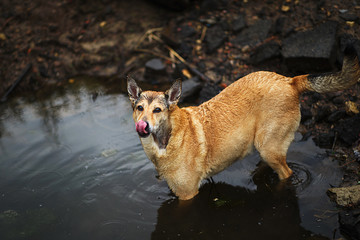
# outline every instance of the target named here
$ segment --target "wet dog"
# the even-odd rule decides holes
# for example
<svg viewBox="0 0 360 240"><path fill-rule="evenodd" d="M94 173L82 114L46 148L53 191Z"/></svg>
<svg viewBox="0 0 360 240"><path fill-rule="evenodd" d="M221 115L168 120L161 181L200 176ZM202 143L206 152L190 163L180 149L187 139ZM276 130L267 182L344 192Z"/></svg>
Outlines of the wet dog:
<svg viewBox="0 0 360 240"><path fill-rule="evenodd" d="M311 91L322 93L346 89L360 80L360 70L358 58L353 48L348 47L345 52L342 71L335 73L328 73L313 75L302 75L290 78L271 72L260 71L252 73L236 81L210 100L196 107L179 108L177 104L181 95L181 81L176 81L167 92L142 91L133 79L129 78L127 87L133 110L133 116L138 134L146 154L153 163L160 176L166 180L170 188L180 199L185 200L193 198L198 192L201 181L223 170L235 161L244 157L255 147L263 159L278 175L280 179L287 179L293 174L286 162L286 156L288 148L300 123L300 114L299 95L304 92Z"/></svg>

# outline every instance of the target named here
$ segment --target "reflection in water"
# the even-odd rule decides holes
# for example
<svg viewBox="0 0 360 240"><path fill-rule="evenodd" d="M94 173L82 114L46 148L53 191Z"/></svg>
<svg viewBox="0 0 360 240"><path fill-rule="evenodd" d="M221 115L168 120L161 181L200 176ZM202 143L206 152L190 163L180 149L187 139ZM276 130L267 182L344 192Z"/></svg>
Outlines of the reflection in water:
<svg viewBox="0 0 360 240"><path fill-rule="evenodd" d="M202 189L200 195L190 202L184 203L180 203L175 200L171 200L164 202L158 211L158 220L155 231L152 234L152 239L259 239L306 239L311 236L311 232L307 231L300 226L301 221L295 190L290 187L285 187L279 190L273 188L265 185L258 185L258 191L248 191L246 188L236 187L223 183L218 183L214 185L206 184Z"/></svg>
<svg viewBox="0 0 360 240"><path fill-rule="evenodd" d="M330 184L336 186L341 179L341 173L336 164L322 155L323 151L310 142L296 142L291 145L288 158L295 175L289 184L281 185L270 168L259 163L258 153L236 163L214 177L216 184L204 183L197 198L187 202L179 202L169 191L166 182L158 180L152 163L146 158L135 131L131 113L132 109L125 94L104 94L109 88L97 85L83 85L79 84L45 97L37 96L32 99L17 98L0 106L0 239L189 239L331 239L338 226L336 210L325 194ZM337 230L335 238L342 237Z"/></svg>

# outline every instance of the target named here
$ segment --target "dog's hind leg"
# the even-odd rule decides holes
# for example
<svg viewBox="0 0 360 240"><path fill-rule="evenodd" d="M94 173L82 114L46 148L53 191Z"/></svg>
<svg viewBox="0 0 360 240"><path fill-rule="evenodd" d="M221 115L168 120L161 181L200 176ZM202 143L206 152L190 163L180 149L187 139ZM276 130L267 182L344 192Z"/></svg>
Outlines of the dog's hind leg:
<svg viewBox="0 0 360 240"><path fill-rule="evenodd" d="M275 128L271 131L265 131L258 135L255 139L255 146L259 152L263 160L275 171L276 171L280 179L286 179L290 177L293 172L288 166L286 160L286 156L288 148L291 142L294 138L294 131L295 127L291 127L281 126L282 127Z"/></svg>

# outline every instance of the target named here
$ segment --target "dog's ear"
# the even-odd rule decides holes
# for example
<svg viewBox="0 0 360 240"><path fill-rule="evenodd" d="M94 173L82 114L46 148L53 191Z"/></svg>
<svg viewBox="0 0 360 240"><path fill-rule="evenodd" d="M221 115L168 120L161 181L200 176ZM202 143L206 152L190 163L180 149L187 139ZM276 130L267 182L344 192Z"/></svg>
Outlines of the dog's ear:
<svg viewBox="0 0 360 240"><path fill-rule="evenodd" d="M180 79L177 79L173 84L170 89L165 92L165 95L167 99L169 106L176 105L178 102L181 96L182 87L182 83Z"/></svg>
<svg viewBox="0 0 360 240"><path fill-rule="evenodd" d="M138 87L138 86L134 79L130 77L127 77L127 86L128 94L131 102L134 107L135 103L140 96L140 95L142 91L140 87Z"/></svg>

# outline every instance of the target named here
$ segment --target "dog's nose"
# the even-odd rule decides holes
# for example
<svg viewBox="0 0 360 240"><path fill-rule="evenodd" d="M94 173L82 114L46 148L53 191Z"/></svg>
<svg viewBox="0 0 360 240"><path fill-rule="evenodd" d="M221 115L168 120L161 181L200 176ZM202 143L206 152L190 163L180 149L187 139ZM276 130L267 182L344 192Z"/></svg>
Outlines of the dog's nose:
<svg viewBox="0 0 360 240"><path fill-rule="evenodd" d="M141 120L136 123L136 130L140 136L146 136L150 134L149 123L145 121Z"/></svg>

